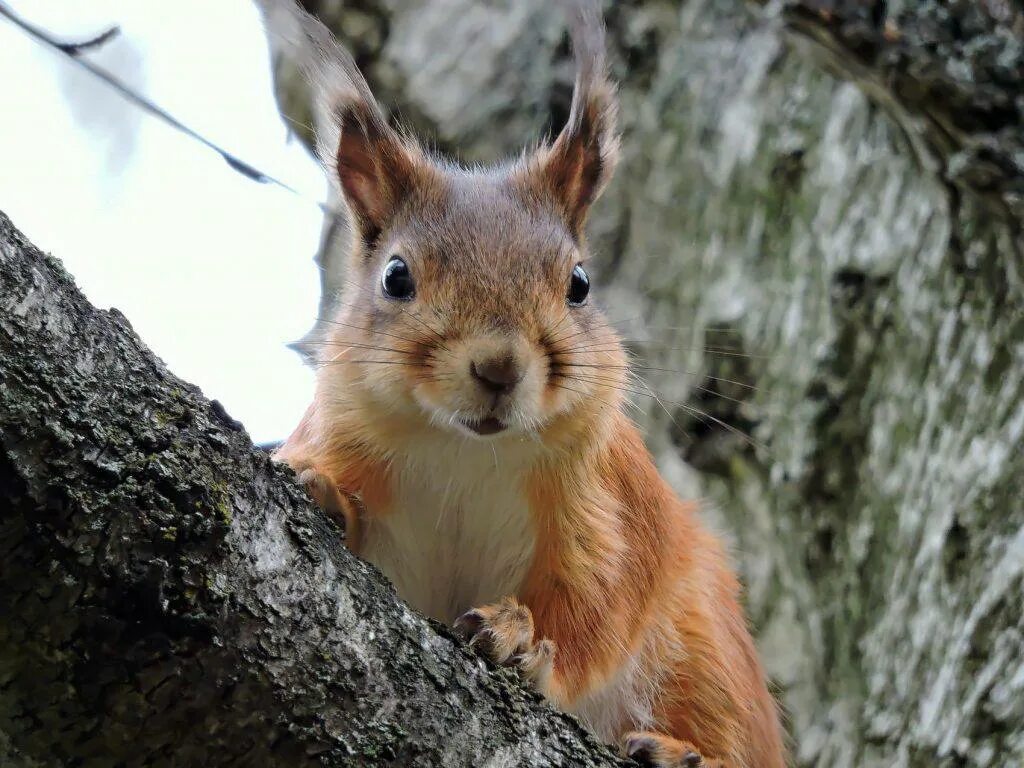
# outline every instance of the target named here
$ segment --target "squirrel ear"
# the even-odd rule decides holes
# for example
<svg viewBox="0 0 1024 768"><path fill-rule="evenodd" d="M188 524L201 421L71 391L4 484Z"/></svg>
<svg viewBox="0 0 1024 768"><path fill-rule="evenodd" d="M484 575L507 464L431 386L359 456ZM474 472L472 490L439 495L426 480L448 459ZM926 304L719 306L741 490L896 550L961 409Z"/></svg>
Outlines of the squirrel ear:
<svg viewBox="0 0 1024 768"><path fill-rule="evenodd" d="M357 102L335 106L334 117L338 130L337 143L333 158L333 166L344 197L352 213L360 235L366 243L374 241L391 218L413 184L416 166L414 151L386 122L375 105Z"/></svg>
<svg viewBox="0 0 1024 768"><path fill-rule="evenodd" d="M590 3L578 2L573 9L570 30L578 70L568 122L554 142L540 153L541 171L549 188L562 206L569 225L575 235L581 235L590 205L594 202L612 177L619 153L619 140L617 132L617 103L614 84L608 79L605 58L605 42L604 27L599 10Z"/></svg>

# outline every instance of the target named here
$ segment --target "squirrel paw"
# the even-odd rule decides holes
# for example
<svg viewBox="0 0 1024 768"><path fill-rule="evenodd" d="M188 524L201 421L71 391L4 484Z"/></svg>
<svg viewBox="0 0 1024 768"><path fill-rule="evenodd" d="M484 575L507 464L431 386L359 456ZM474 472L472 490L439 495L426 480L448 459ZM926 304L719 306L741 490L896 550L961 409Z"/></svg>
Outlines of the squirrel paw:
<svg viewBox="0 0 1024 768"><path fill-rule="evenodd" d="M455 629L468 641L470 646L499 665L514 667L543 694L548 690L556 651L555 643L547 639L535 640L533 618L530 609L511 597L506 597L497 603L473 609L460 616L455 623Z"/></svg>
<svg viewBox="0 0 1024 768"><path fill-rule="evenodd" d="M299 473L298 478L314 501L330 515L343 529L347 546L354 550L358 543L360 502L353 496L344 494L328 476L314 468L308 468Z"/></svg>
<svg viewBox="0 0 1024 768"><path fill-rule="evenodd" d="M623 753L640 764L652 768L727 768L721 761L713 759L705 759L691 743L677 740L665 734L647 731L628 732L623 738Z"/></svg>

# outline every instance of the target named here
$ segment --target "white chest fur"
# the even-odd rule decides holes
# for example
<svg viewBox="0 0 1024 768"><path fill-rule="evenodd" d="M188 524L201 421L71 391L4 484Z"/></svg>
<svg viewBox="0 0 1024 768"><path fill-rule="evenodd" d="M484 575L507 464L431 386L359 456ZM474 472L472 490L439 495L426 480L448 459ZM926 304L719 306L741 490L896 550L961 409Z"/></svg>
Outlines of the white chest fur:
<svg viewBox="0 0 1024 768"><path fill-rule="evenodd" d="M381 569L411 607L448 624L468 609L516 593L527 573L533 555L535 534L523 487L524 450L513 446L491 445L474 440L453 440L446 446L433 445L398 455L391 467L392 495L390 510L370 511L360 554Z"/></svg>

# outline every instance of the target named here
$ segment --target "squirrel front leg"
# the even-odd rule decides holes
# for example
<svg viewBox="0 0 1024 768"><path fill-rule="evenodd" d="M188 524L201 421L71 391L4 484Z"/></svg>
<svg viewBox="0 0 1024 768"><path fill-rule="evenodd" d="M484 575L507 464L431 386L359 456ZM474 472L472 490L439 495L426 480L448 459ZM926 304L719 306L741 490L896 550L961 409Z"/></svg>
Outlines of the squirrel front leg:
<svg viewBox="0 0 1024 768"><path fill-rule="evenodd" d="M343 527L346 545L352 552L358 552L361 539L361 504L355 496L343 493L330 477L314 467L308 467L299 473L298 478L314 501Z"/></svg>
<svg viewBox="0 0 1024 768"><path fill-rule="evenodd" d="M273 461L290 466L315 502L323 509L344 529L346 546L353 552L358 552L361 538L361 519L364 507L356 496L342 491L338 484L320 465L322 458L309 449L309 440L313 430L315 410L311 406L291 436L272 454Z"/></svg>
<svg viewBox="0 0 1024 768"><path fill-rule="evenodd" d="M513 597L507 597L496 603L472 609L456 619L455 628L469 643L472 648L482 653L498 665L514 667L542 695L549 699L555 698L554 662L557 649L554 642L547 638L536 639L532 613L528 607L520 603Z"/></svg>
<svg viewBox="0 0 1024 768"><path fill-rule="evenodd" d="M544 697L556 704L563 703L562 681L557 680L554 665L557 647L549 638L536 639L532 611L513 597L507 597L496 603L472 609L456 619L455 628L468 642L470 646L500 666L514 667ZM665 733L649 731L633 731L624 734L621 741L623 754L648 768L732 768L721 760L706 757L690 742L677 739Z"/></svg>

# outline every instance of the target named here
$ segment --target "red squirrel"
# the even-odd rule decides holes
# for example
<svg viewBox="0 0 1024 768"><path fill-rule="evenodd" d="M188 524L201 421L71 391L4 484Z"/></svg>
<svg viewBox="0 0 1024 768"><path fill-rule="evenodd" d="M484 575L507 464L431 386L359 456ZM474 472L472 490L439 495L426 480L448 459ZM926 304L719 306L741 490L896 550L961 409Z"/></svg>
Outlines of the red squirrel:
<svg viewBox="0 0 1024 768"><path fill-rule="evenodd" d="M635 759L656 767L783 768L785 757L779 718L740 605L740 587L721 542L700 522L695 502L680 500L660 475L636 427L623 411L628 361L619 338L591 298L584 227L588 211L613 174L619 147L615 88L607 75L603 24L597 11L581 5L573 9L572 38L578 70L568 123L555 139L497 167L466 168L434 156L389 125L351 57L311 18L301 23L321 58L318 72L327 129L319 138L321 156L351 215L352 236L344 291L320 349L314 401L275 457L293 467L319 503L344 522L348 547L380 568L411 607L455 627L497 664L515 666L542 695Z"/></svg>

